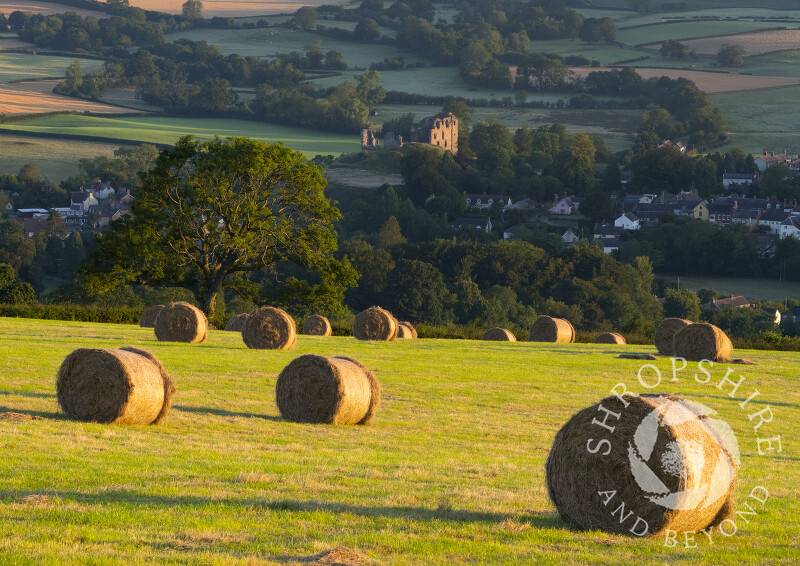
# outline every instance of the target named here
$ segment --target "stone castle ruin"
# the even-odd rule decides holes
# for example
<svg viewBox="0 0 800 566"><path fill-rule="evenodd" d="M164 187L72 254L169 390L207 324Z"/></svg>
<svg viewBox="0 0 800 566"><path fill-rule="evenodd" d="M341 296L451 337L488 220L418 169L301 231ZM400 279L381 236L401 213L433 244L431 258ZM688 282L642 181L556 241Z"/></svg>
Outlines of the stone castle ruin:
<svg viewBox="0 0 800 566"><path fill-rule="evenodd" d="M441 113L423 119L420 124L411 131L411 142L426 143L438 146L454 154L458 152L458 119L451 113ZM374 149L379 147L378 141L372 131L364 128L361 132L361 144L362 150ZM392 132L387 132L384 136L384 148L402 148L404 141L402 137Z"/></svg>

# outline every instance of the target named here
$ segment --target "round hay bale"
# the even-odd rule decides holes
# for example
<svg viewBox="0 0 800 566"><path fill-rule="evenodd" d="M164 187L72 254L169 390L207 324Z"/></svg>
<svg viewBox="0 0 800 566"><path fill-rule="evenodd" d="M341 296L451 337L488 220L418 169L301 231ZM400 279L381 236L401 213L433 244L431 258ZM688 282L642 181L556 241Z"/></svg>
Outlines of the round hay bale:
<svg viewBox="0 0 800 566"><path fill-rule="evenodd" d="M528 341L563 343L571 343L575 341L575 330L571 323L565 319L551 317L542 315L533 323L529 331Z"/></svg>
<svg viewBox="0 0 800 566"><path fill-rule="evenodd" d="M689 320L678 318L664 318L655 332L654 344L658 351L663 355L674 355L675 353L673 342L675 334L681 329L686 326L693 323Z"/></svg>
<svg viewBox="0 0 800 566"><path fill-rule="evenodd" d="M139 323L140 327L151 328L155 328L155 322L159 314L165 305L156 305L146 309L141 315Z"/></svg>
<svg viewBox="0 0 800 566"><path fill-rule="evenodd" d="M729 425L710 417L715 413L706 407L671 396L640 395L623 397L624 402L614 395L575 414L556 435L546 465L546 482L549 495L562 518L583 529L635 535L660 534L668 529L676 531L699 531L724 520L733 509L733 493L738 463L738 448ZM613 434L598 424L607 417L607 425L615 427ZM606 414L605 409L621 416Z"/></svg>
<svg viewBox="0 0 800 566"><path fill-rule="evenodd" d="M398 333L397 337L403 339L413 339L414 337L412 330L407 326L403 323L398 323Z"/></svg>
<svg viewBox="0 0 800 566"><path fill-rule="evenodd" d="M402 321L397 324L407 327L411 334L410 338L414 338L414 339L418 338L418 334L414 326L409 322L405 321ZM399 330L398 332L398 337L399 335Z"/></svg>
<svg viewBox="0 0 800 566"><path fill-rule="evenodd" d="M240 313L230 318L226 324L224 331L241 332L242 329L249 315L250 314L244 313Z"/></svg>
<svg viewBox="0 0 800 566"><path fill-rule="evenodd" d="M164 307L160 312L155 322L154 328L156 337L159 341L167 341L191 343L203 342L207 338L208 328L208 322L204 313L196 307L186 302L174 302Z"/></svg>
<svg viewBox="0 0 800 566"><path fill-rule="evenodd" d="M353 333L354 337L360 340L391 341L395 340L398 334L398 323L391 313L377 306L373 306L361 312L354 318L353 327Z"/></svg>
<svg viewBox="0 0 800 566"><path fill-rule="evenodd" d="M612 332L606 332L608 333L603 333L597 336L595 340L595 344L626 344L626 340L621 334Z"/></svg>
<svg viewBox="0 0 800 566"><path fill-rule="evenodd" d="M250 348L259 349L278 349L289 350L294 348L297 339L296 328L293 318L281 309L273 307L261 307L249 315L241 332L244 343Z"/></svg>
<svg viewBox="0 0 800 566"><path fill-rule="evenodd" d="M308 354L294 359L281 371L276 384L276 401L282 417L292 422L339 424L368 424L373 418L380 400L380 385L372 373L356 360L345 357L330 357Z"/></svg>
<svg viewBox="0 0 800 566"><path fill-rule="evenodd" d="M496 327L488 330L482 336L481 340L492 341L503 341L516 342L516 338L514 334L510 331L506 329Z"/></svg>
<svg viewBox="0 0 800 566"><path fill-rule="evenodd" d="M65 358L57 374L56 383L58 403L67 416L80 421L121 424L158 424L165 418L169 410L175 389L174 383L164 368L151 353L131 347L118 349L77 349Z"/></svg>
<svg viewBox="0 0 800 566"><path fill-rule="evenodd" d="M328 319L320 315L312 315L304 322L303 329L303 335L328 336L332 336L332 327Z"/></svg>
<svg viewBox="0 0 800 566"><path fill-rule="evenodd" d="M707 323L695 323L682 327L674 336L673 343L675 355L693 361L709 360L717 362L729 362L733 349L731 341L723 331L714 325Z"/></svg>

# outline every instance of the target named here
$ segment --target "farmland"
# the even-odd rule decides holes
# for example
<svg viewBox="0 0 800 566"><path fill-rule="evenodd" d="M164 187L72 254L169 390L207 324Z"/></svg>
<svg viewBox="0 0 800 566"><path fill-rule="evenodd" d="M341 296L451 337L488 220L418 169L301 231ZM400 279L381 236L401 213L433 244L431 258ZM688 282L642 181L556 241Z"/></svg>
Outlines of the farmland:
<svg viewBox="0 0 800 566"><path fill-rule="evenodd" d="M36 55L24 53L9 53L0 51L0 83L6 83L13 81L52 77L64 77L66 68L75 61L80 62L83 72L95 72L102 67L104 61L89 59L83 59L79 57L63 57L44 55Z"/></svg>
<svg viewBox="0 0 800 566"><path fill-rule="evenodd" d="M695 39L685 42L689 47L694 49L700 54L716 54L723 43L733 43L743 46L745 50L745 55L760 55L777 51L796 50L800 42L800 28L790 30L775 30L711 38Z"/></svg>
<svg viewBox="0 0 800 566"><path fill-rule="evenodd" d="M282 141L286 145L304 153L310 157L319 154L338 154L344 152L357 151L360 147L359 136L327 133L242 120L147 117L111 118L76 115L58 115L43 117L37 117L4 125L5 129L23 134L27 132L76 137L101 137L110 139L163 144L173 144L178 137L191 134L200 139L212 139L215 135L228 136L241 136L274 142Z"/></svg>
<svg viewBox="0 0 800 566"><path fill-rule="evenodd" d="M737 496L743 501L753 484L768 487L770 498L735 536L716 539L712 546L696 538L697 548L666 548L663 541L573 530L559 519L544 489L544 463L556 431L571 414L605 396L619 380L638 390L635 374L641 362L615 358L621 352L648 350L642 347L420 340L370 344L349 338L299 337L294 352L246 350L238 334L212 330L206 344L156 343L150 330L131 326L4 319L0 329L1 409L38 418L26 421L0 420L0 441L5 449L0 469L0 524L5 535L0 543L0 562L85 564L88 555L94 564L138 563L295 564L303 557L341 545L356 549L382 565L465 564L611 564L650 563L715 564L721 562L791 564L800 513L800 474L788 441L800 413L800 392L793 384L798 354L748 351L736 352L759 365L734 369L761 392L760 403L771 403L776 418L761 431L784 436L783 453L758 457L751 423L733 400L687 376L669 385L669 391L698 398L719 412L738 435L743 457ZM127 343L152 351L164 364L179 386L170 415L162 426L111 426L64 421L56 408L54 377L63 357L79 346L117 347ZM311 353L353 356L373 370L383 386L382 407L373 426L293 425L281 419L273 403L276 374L295 356ZM664 358L656 363L666 372L671 363Z"/></svg>
<svg viewBox="0 0 800 566"><path fill-rule="evenodd" d="M47 15L61 13L68 11L74 12L83 17L89 16L98 17L108 17L105 13L93 10L82 9L54 2L44 2L36 0L25 1L13 0L3 0L0 4L0 13L4 13L6 16L15 11L24 11L36 14Z"/></svg>
<svg viewBox="0 0 800 566"><path fill-rule="evenodd" d="M686 276L677 277L667 276L666 280L674 284L680 283L680 288L698 291L704 288L713 288L723 294L736 295L742 295L748 298L771 301L782 301L786 298L800 297L800 284L793 282L766 280Z"/></svg>
<svg viewBox="0 0 800 566"><path fill-rule="evenodd" d="M0 84L0 113L9 116L47 113L56 108L62 111L89 112L96 114L115 114L123 110L118 107L92 101L52 94L56 81L41 81L39 82L25 82L6 85Z"/></svg>
<svg viewBox="0 0 800 566"><path fill-rule="evenodd" d="M79 173L78 160L82 158L93 158L101 155L112 156L118 144L107 144L92 142L83 142L70 140L44 139L3 134L0 137L0 172L16 174L26 163L34 162L38 164L43 176L57 182Z"/></svg>

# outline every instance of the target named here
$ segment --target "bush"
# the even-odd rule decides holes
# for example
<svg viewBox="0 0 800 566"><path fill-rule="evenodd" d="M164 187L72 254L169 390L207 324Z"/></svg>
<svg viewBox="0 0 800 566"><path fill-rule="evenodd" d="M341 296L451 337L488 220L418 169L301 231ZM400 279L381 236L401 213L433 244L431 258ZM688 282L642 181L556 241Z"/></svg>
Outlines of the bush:
<svg viewBox="0 0 800 566"><path fill-rule="evenodd" d="M0 317L26 318L52 320L58 320L126 324L138 324L142 310L136 308L89 305L66 304L0 304Z"/></svg>

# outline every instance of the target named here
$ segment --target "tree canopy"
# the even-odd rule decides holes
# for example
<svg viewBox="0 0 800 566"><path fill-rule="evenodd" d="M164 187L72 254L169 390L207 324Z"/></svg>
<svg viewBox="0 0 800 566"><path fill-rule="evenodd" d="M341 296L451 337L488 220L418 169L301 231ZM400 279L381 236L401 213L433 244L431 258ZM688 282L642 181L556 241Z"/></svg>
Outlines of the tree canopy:
<svg viewBox="0 0 800 566"><path fill-rule="evenodd" d="M144 176L132 205L132 216L113 223L110 231L98 239L96 249L82 270L82 283L91 292L102 292L123 283L164 284L186 287L192 291L209 316L213 317L218 294L225 288L233 288L242 295L256 299L257 287L248 276L267 271L275 277L282 265L294 265L316 275L315 285L307 294L319 303L320 293L340 303L346 287L355 284L356 274L347 259L337 260L332 257L337 245L333 223L342 216L324 196L325 181L320 169L307 161L301 154L279 144L270 144L246 138L218 138L202 143L188 136L178 140L175 148L161 151L153 169ZM270 292L274 298L274 284Z"/></svg>

